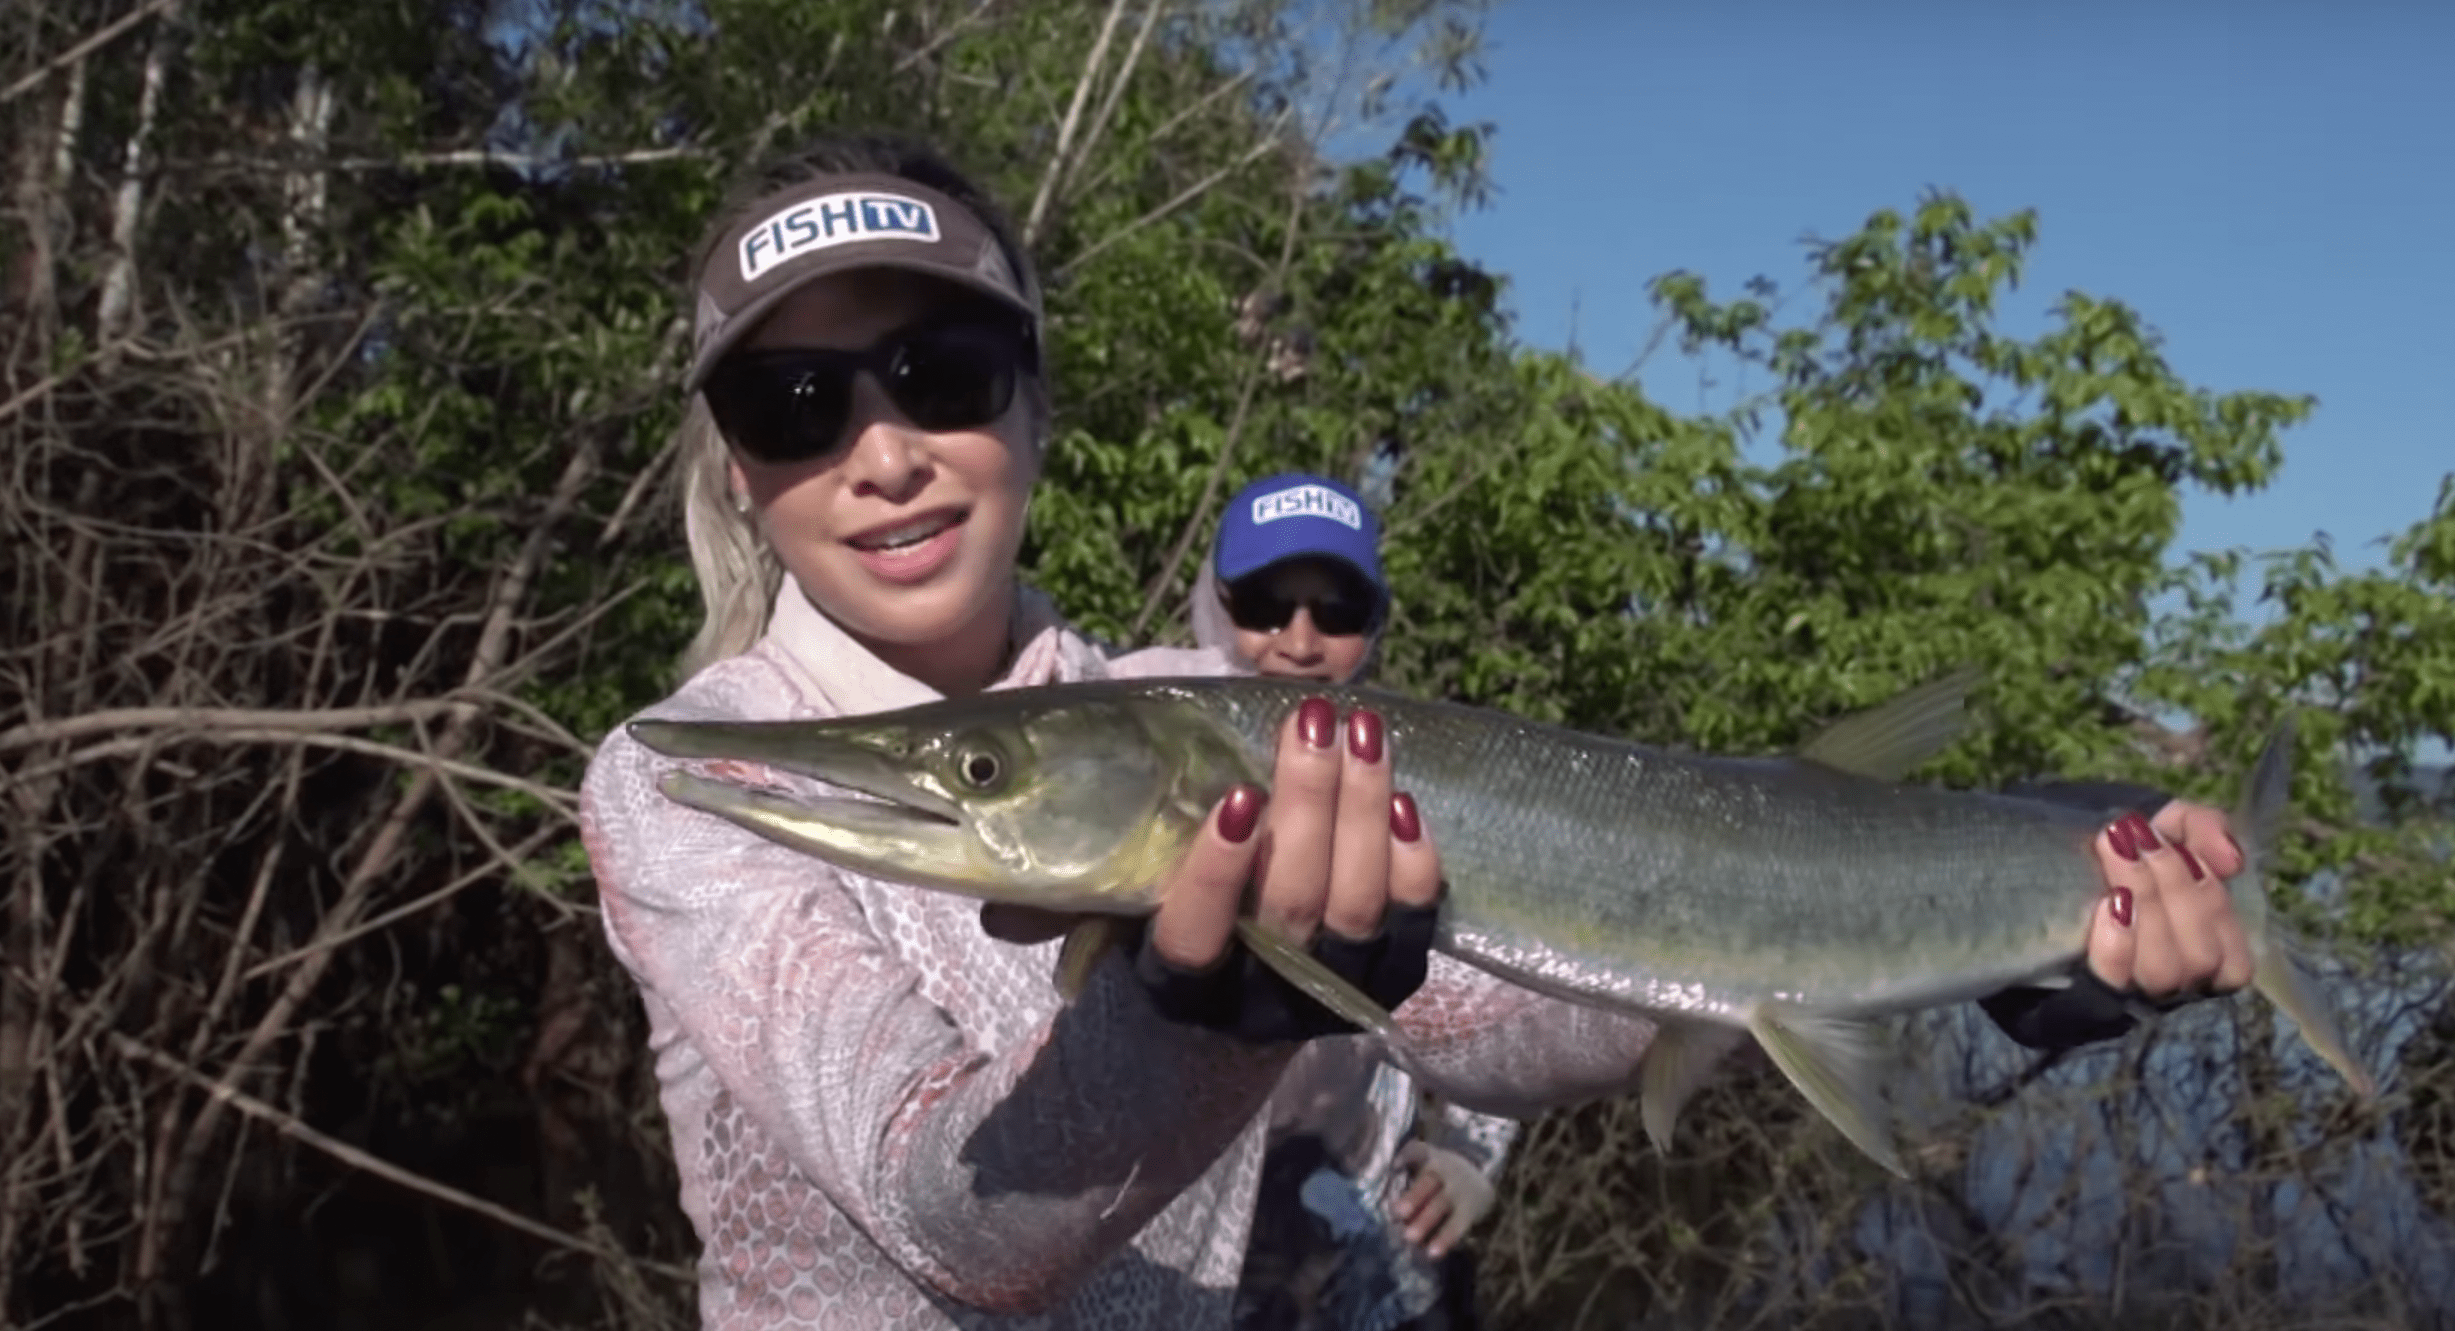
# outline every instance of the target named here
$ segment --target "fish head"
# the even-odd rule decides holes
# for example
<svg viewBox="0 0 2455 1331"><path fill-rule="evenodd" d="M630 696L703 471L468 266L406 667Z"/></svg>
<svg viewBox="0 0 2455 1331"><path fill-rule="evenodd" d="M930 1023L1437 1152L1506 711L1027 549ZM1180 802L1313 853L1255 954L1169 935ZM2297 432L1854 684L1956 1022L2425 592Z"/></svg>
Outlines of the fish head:
<svg viewBox="0 0 2455 1331"><path fill-rule="evenodd" d="M805 722L634 722L630 734L660 754L733 765L724 777L677 767L660 778L666 796L851 871L987 900L1059 910L1135 915L1155 907L1161 882L1229 785L1250 776L1232 735L1197 711L1159 701L1052 697L1021 703L994 693L869 716ZM850 796L779 790L738 769L747 762L855 792Z"/></svg>

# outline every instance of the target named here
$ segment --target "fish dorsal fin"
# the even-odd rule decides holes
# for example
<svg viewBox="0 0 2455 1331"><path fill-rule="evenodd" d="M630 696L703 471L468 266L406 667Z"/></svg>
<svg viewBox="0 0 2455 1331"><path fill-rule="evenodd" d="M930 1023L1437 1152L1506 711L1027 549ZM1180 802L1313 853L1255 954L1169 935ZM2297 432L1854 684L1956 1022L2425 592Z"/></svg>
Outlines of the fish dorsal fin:
<svg viewBox="0 0 2455 1331"><path fill-rule="evenodd" d="M1975 667L1962 667L1943 677L1911 689L1887 701L1839 720L1806 742L1797 756L1842 771L1886 781L1898 780L1951 744L1965 728L1964 700L1982 676Z"/></svg>

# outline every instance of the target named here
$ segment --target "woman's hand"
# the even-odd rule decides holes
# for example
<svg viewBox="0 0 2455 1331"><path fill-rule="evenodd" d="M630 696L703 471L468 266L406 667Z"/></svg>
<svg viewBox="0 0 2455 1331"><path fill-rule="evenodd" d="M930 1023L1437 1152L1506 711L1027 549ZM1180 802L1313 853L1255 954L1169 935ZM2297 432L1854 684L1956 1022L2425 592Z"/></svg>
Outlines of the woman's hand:
<svg viewBox="0 0 2455 1331"><path fill-rule="evenodd" d="M1436 1260L1445 1256L1496 1205L1496 1190L1491 1181L1462 1156L1416 1139L1407 1143L1395 1156L1396 1166L1414 1171L1410 1185L1392 1206L1393 1217L1403 1226L1406 1238Z"/></svg>
<svg viewBox="0 0 2455 1331"><path fill-rule="evenodd" d="M1240 1001L1219 971L1234 950L1234 930L1252 888L1251 912L1265 926L1299 947L1309 945L1332 969L1391 1007L1420 983L1441 883L1439 857L1411 797L1393 790L1383 719L1367 709L1341 720L1327 698L1307 698L1281 726L1270 795L1244 784L1224 794L1162 886L1160 909L1149 921L1142 945L1160 966L1142 965L1147 983L1171 990L1162 1005L1181 1015L1198 1006L1207 1014L1186 1019L1238 1029L1255 1024L1254 1013L1295 1002L1292 991L1253 965L1242 966L1237 984L1281 987L1266 1003ZM993 905L982 912L985 929L1008 942L1035 942L1063 933L1074 917ZM1264 1028L1284 1026L1274 1018L1260 1017Z"/></svg>
<svg viewBox="0 0 2455 1331"><path fill-rule="evenodd" d="M2098 978L2115 991L2133 989L2152 1000L2235 992L2251 983L2254 962L2243 925L2233 908L2225 880L2242 870L2244 860L2220 809L2174 799L2158 811L2153 822L2134 813L2117 820L2096 841L2101 868L2109 890L2099 909L2089 940L2088 963Z"/></svg>
<svg viewBox="0 0 2455 1331"><path fill-rule="evenodd" d="M1378 932L1388 904L1430 908L1440 891L1439 859L1410 797L1393 793L1382 717L1360 710L1342 724L1328 700L1308 697L1282 725L1270 799L1249 785L1227 793L1166 884L1160 910L1150 924L1150 943L1162 958L1182 971L1206 970L1226 954L1248 881L1256 887L1254 913L1263 924L1299 946L1311 943L1318 929L1354 942Z"/></svg>

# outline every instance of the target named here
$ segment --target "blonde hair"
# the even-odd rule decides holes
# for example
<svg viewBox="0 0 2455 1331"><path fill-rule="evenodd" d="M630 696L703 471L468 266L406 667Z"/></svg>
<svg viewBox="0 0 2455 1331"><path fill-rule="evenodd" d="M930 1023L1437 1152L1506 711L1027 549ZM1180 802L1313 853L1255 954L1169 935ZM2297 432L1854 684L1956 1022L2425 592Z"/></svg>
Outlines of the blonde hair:
<svg viewBox="0 0 2455 1331"><path fill-rule="evenodd" d="M680 428L678 449L682 472L684 521L690 558L703 605L703 621L679 663L684 679L711 664L747 651L764 634L785 570L757 525L757 515L740 507L731 483L729 449L702 397L694 394Z"/></svg>
<svg viewBox="0 0 2455 1331"><path fill-rule="evenodd" d="M732 488L729 448L701 394L693 394L676 439L688 549L703 605L703 622L678 663L685 680L710 664L747 651L764 636L785 572L753 513ZM1006 215L991 197L933 149L913 141L874 135L826 135L754 172L721 209L693 260L692 291L715 245L738 211L776 187L824 175L866 172L903 176L930 186L971 210L995 236L1022 288L1038 306L1039 276ZM1026 442L1036 466L1051 431L1052 403L1048 389L1049 349L1038 337L1039 373L1026 376L1022 392L1028 414Z"/></svg>

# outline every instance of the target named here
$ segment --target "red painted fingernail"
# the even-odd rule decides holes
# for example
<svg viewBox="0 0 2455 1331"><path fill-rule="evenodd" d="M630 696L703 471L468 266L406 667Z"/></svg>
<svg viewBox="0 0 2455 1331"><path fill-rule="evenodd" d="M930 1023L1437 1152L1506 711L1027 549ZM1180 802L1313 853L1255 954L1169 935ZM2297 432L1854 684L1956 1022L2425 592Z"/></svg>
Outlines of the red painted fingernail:
<svg viewBox="0 0 2455 1331"><path fill-rule="evenodd" d="M1312 697L1304 700L1299 709L1298 718L1299 735L1308 746L1318 749L1326 749L1332 746L1336 721L1336 709L1326 698Z"/></svg>
<svg viewBox="0 0 2455 1331"><path fill-rule="evenodd" d="M2106 828L2106 837L2113 850L2125 860L2136 861L2140 858L2139 851L2132 838L2128 825L2128 820L2119 820Z"/></svg>
<svg viewBox="0 0 2455 1331"><path fill-rule="evenodd" d="M1419 811L1411 795L1400 792L1393 794L1391 801L1391 826L1393 835L1400 841L1412 844L1421 838L1421 824Z"/></svg>
<svg viewBox="0 0 2455 1331"><path fill-rule="evenodd" d="M1375 711L1360 709L1350 715L1348 729L1349 748L1355 757L1366 764L1376 763L1381 759L1383 751L1383 720Z"/></svg>
<svg viewBox="0 0 2455 1331"><path fill-rule="evenodd" d="M2118 886L2110 890L2110 913L2118 925L2128 928L2132 925L2134 904L2133 894L2130 888Z"/></svg>
<svg viewBox="0 0 2455 1331"><path fill-rule="evenodd" d="M1231 789L1224 799L1218 817L1218 830L1223 839L1232 844L1241 844L1254 833L1265 802L1265 795L1258 787L1248 784L1239 784Z"/></svg>
<svg viewBox="0 0 2455 1331"><path fill-rule="evenodd" d="M2176 845L2174 849L2190 872L2194 880L2204 880L2206 874L2201 864L2186 847Z"/></svg>
<svg viewBox="0 0 2455 1331"><path fill-rule="evenodd" d="M2135 847L2143 852L2159 849L2161 843L2148 821L2137 813L2126 814L2123 820L2129 831Z"/></svg>

